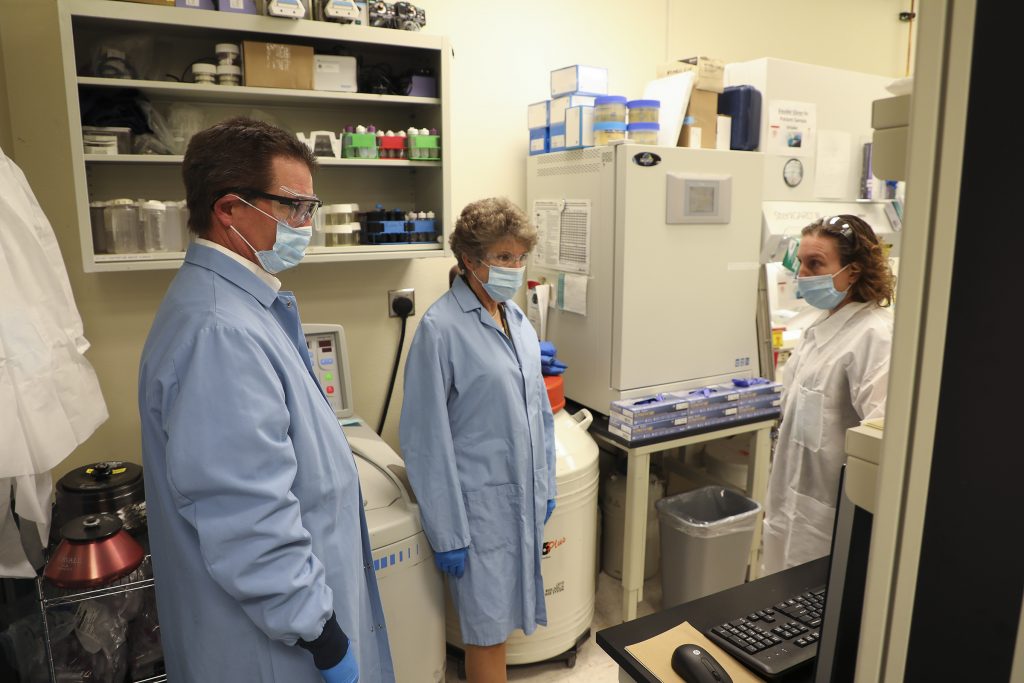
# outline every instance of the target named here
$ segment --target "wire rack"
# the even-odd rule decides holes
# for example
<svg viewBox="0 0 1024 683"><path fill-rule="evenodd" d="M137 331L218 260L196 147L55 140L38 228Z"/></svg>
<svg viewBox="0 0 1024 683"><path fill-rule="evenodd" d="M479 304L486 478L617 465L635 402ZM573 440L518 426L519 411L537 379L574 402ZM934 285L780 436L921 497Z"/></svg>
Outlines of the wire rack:
<svg viewBox="0 0 1024 683"><path fill-rule="evenodd" d="M139 567L130 574L112 583L99 588L79 590L58 588L49 583L40 575L36 580L36 588L42 623L47 664L51 681L57 681L52 649L48 613L51 609L102 597L122 594L152 588L155 582L153 575L150 555L146 555ZM167 679L165 673L151 677L133 680L133 683L164 683Z"/></svg>

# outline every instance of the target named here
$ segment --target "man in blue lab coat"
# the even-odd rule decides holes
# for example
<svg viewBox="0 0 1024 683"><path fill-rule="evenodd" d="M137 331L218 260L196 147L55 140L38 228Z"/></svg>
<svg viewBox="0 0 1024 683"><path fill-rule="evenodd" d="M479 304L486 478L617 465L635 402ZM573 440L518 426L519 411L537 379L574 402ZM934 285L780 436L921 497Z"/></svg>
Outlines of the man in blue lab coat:
<svg viewBox="0 0 1024 683"><path fill-rule="evenodd" d="M300 262L309 241L311 217L319 206L311 181L315 162L309 150L286 131L249 119L235 118L194 135L182 162L191 231L196 236L158 311L141 357L139 399L149 530L166 667L171 681L327 683L391 683L394 677L353 455L312 370L293 293L281 291L275 274Z"/></svg>

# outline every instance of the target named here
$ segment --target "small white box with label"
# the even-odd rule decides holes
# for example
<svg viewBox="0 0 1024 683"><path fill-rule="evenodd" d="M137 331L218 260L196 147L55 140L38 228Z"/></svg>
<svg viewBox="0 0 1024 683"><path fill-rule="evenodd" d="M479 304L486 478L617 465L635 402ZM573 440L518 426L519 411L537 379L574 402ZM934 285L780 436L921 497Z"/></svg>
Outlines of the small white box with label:
<svg viewBox="0 0 1024 683"><path fill-rule="evenodd" d="M314 90L345 92L357 92L357 74L356 58L351 56L314 55L314 62L313 85Z"/></svg>

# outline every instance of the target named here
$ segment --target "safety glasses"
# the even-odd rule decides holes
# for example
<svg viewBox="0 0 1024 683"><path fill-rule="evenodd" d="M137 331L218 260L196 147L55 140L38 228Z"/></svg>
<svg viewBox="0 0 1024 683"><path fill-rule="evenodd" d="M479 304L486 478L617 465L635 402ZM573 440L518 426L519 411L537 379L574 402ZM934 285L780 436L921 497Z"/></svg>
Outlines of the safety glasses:
<svg viewBox="0 0 1024 683"><path fill-rule="evenodd" d="M503 253L493 254L489 253L485 255L486 260L501 267L515 268L524 265L529 257L529 252L517 255L509 252L501 252Z"/></svg>
<svg viewBox="0 0 1024 683"><path fill-rule="evenodd" d="M302 225L311 220L323 203L320 199L313 197L300 196L288 197L264 192L249 188L231 188L223 192L220 197L230 194L236 194L243 197L258 197L276 202L286 207L289 213L285 220L291 225ZM286 188L282 187L286 191L290 191Z"/></svg>

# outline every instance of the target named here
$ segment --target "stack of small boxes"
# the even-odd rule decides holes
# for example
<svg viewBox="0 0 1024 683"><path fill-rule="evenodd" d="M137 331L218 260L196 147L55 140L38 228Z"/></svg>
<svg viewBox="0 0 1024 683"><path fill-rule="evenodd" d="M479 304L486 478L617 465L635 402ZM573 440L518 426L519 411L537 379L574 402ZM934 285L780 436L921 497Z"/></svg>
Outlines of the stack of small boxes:
<svg viewBox="0 0 1024 683"><path fill-rule="evenodd" d="M551 99L528 105L529 154L533 155L592 146L593 112L595 97L607 94L608 84L607 68L599 67L574 65L552 71L550 77Z"/></svg>
<svg viewBox="0 0 1024 683"><path fill-rule="evenodd" d="M644 398L615 401L610 406L609 431L629 442L643 441L680 434L741 421L777 418L781 413L781 397L782 385L762 378L735 380L731 383L711 386L695 390L666 393Z"/></svg>
<svg viewBox="0 0 1024 683"><path fill-rule="evenodd" d="M704 56L697 56L666 63L658 67L657 73L658 79L692 70L695 75L694 87L691 91L688 107L678 142L679 147L697 147L709 149L730 149L730 117L718 115L718 98L724 89L724 64L721 60Z"/></svg>

